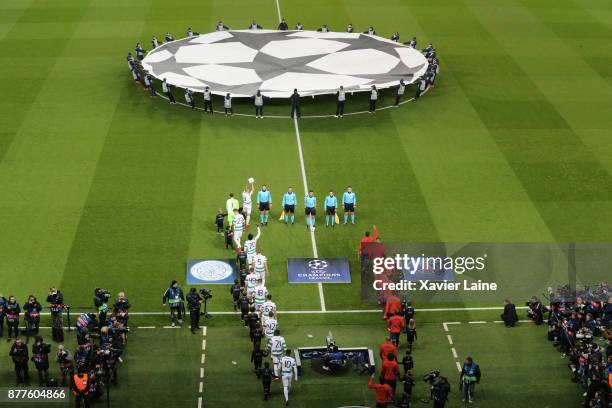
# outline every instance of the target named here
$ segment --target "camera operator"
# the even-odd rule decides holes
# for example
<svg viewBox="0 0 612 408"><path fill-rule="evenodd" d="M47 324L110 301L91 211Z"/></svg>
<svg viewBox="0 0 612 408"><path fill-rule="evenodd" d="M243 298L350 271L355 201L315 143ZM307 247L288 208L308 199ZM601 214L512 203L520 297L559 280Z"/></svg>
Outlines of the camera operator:
<svg viewBox="0 0 612 408"><path fill-rule="evenodd" d="M64 346L60 344L57 349L56 356L56 361L59 366L61 377L61 384L64 388L67 384L67 379L71 377L74 371L73 359L71 353Z"/></svg>
<svg viewBox="0 0 612 408"><path fill-rule="evenodd" d="M34 295L29 295L28 300L24 305L24 318L26 326L26 345L29 341L31 334L38 335L40 323L40 314L42 307Z"/></svg>
<svg viewBox="0 0 612 408"><path fill-rule="evenodd" d="M49 360L48 356L51 351L51 345L44 342L42 336L38 335L35 338L34 344L32 346L32 360L36 368L38 373L39 383L40 386L45 386L49 378L48 372L49 366Z"/></svg>
<svg viewBox="0 0 612 408"><path fill-rule="evenodd" d="M91 313L87 314L81 314L77 320L76 324L77 332L77 344L81 344L86 341L85 335L88 334L97 327L98 322L97 322L95 314Z"/></svg>
<svg viewBox="0 0 612 408"><path fill-rule="evenodd" d="M8 301L6 305L5 314L7 321L8 332L8 336L7 341L10 341L12 333L14 333L15 338L19 337L19 316L21 312L21 309L14 296L9 296Z"/></svg>
<svg viewBox="0 0 612 408"><path fill-rule="evenodd" d="M88 408L89 406L89 394L90 386L89 382L88 373L80 370L71 376L71 388L75 401L75 405L77 408L81 407L81 401L83 401L83 407Z"/></svg>
<svg viewBox="0 0 612 408"><path fill-rule="evenodd" d="M166 302L168 302L170 310L170 314L171 324L175 328L177 321L179 325L182 325L182 312L184 297L182 290L178 285L177 280L172 280L170 287L168 287L164 293L162 300L162 305L166 307Z"/></svg>
<svg viewBox="0 0 612 408"><path fill-rule="evenodd" d="M432 394L432 398L434 402L433 407L436 408L444 408L449 395L451 391L451 387L446 378L442 376L439 376L433 385Z"/></svg>
<svg viewBox="0 0 612 408"><path fill-rule="evenodd" d="M128 327L129 311L131 305L129 301L124 292L119 292L113 306L113 315L123 326Z"/></svg>
<svg viewBox="0 0 612 408"><path fill-rule="evenodd" d="M4 294L0 293L0 337L3 337L4 325L5 315L7 300L3 295Z"/></svg>
<svg viewBox="0 0 612 408"><path fill-rule="evenodd" d="M201 304L203 303L203 299L197 291L196 288L192 287L186 297L187 302L190 315L191 334L195 334L196 330L200 328L199 323L200 316L201 312Z"/></svg>
<svg viewBox="0 0 612 408"><path fill-rule="evenodd" d="M472 403L476 384L479 384L481 377L481 372L479 366L473 361L472 357L469 356L465 359L460 376L460 387L462 387L464 392L464 399L461 401Z"/></svg>
<svg viewBox="0 0 612 408"><path fill-rule="evenodd" d="M49 308L51 313L52 321L52 336L54 341L59 342L64 342L63 330L63 326L62 315L64 308L64 302L63 295L57 288L53 287L49 289L49 294L46 300L49 304Z"/></svg>
<svg viewBox="0 0 612 408"><path fill-rule="evenodd" d="M28 385L29 383L28 360L28 351L27 346L23 343L21 339L17 338L16 339L9 352L9 355L12 359L17 378L17 384L22 383Z"/></svg>
<svg viewBox="0 0 612 408"><path fill-rule="evenodd" d="M527 313L529 318L537 325L542 324L544 319L545 308L537 297L533 296L526 304L528 307Z"/></svg>
<svg viewBox="0 0 612 408"><path fill-rule="evenodd" d="M94 293L93 302L99 314L98 319L100 329L104 325L106 325L106 318L109 307L108 306L108 301L110 298L110 294L107 290L99 288L95 288Z"/></svg>

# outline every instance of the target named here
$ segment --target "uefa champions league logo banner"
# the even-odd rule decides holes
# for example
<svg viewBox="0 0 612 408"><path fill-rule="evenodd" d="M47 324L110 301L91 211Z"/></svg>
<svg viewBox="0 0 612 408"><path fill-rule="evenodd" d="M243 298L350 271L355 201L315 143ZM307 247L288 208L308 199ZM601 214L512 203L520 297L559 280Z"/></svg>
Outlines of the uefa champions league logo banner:
<svg viewBox="0 0 612 408"><path fill-rule="evenodd" d="M288 283L351 283L351 278L348 260L344 258L291 258L287 260L288 278Z"/></svg>
<svg viewBox="0 0 612 408"><path fill-rule="evenodd" d="M518 303L534 296L541 296L563 285L569 285L573 288L597 285L608 280L609 269L612 264L612 244L607 243L408 243L371 243L363 246L361 257L361 283L363 300L378 301L392 295L420 302L446 302L481 301L486 304L499 303L506 297Z"/></svg>
<svg viewBox="0 0 612 408"><path fill-rule="evenodd" d="M187 276L186 280L188 284L198 284L202 285L217 284L232 284L236 278L237 272L235 261L231 259L222 259L204 260L201 259L197 260L191 260L187 262Z"/></svg>

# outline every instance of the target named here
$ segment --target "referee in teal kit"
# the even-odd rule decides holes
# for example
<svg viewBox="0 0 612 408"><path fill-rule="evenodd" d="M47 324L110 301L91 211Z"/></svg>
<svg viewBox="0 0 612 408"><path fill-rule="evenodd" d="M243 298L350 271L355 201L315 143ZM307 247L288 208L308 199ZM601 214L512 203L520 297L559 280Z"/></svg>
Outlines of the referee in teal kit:
<svg viewBox="0 0 612 408"><path fill-rule="evenodd" d="M296 202L297 200L296 195L293 191L290 185L287 192L283 196L282 202L284 214L284 220L287 227L290 219L292 225L294 225L295 216L294 215Z"/></svg>
<svg viewBox="0 0 612 408"><path fill-rule="evenodd" d="M336 212L338 202L332 190L330 190L328 196L326 196L324 204L326 212L326 227L330 226L333 227L335 226L335 222Z"/></svg>
<svg viewBox="0 0 612 408"><path fill-rule="evenodd" d="M304 201L305 205L306 223L306 227L314 230L315 226L316 204L316 198L314 194L313 190L309 190L308 195L306 196Z"/></svg>

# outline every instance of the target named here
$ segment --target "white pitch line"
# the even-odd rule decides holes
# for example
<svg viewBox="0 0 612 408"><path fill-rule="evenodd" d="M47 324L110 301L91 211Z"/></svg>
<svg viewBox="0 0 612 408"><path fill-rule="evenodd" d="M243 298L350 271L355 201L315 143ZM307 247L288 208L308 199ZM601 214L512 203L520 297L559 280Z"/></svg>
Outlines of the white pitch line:
<svg viewBox="0 0 612 408"><path fill-rule="evenodd" d="M201 363L202 365L205 364L205 353L202 353L201 358Z"/></svg>
<svg viewBox="0 0 612 408"><path fill-rule="evenodd" d="M153 326L137 326L138 329L154 329L157 327Z"/></svg>
<svg viewBox="0 0 612 408"><path fill-rule="evenodd" d="M447 338L450 345L453 345L453 341L451 335L447 335Z"/></svg>
<svg viewBox="0 0 612 408"><path fill-rule="evenodd" d="M457 359L458 357L456 350L453 346L451 349L451 353L452 352L454 358Z"/></svg>
<svg viewBox="0 0 612 408"><path fill-rule="evenodd" d="M456 363L456 366L459 372L463 371L462 370L462 368L459 362L458 361L454 362Z"/></svg>
<svg viewBox="0 0 612 408"><path fill-rule="evenodd" d="M200 382L199 385L199 393L201 394L203 391L203 382Z"/></svg>
<svg viewBox="0 0 612 408"><path fill-rule="evenodd" d="M326 313L330 314L341 313L382 313L382 309L354 309L352 310L300 310L278 311L278 313L285 314L315 314ZM421 308L415 310L418 312L438 312L471 311L488 311L503 310L503 307L497 307L474 307L452 308ZM130 312L130 316L167 316L169 312ZM212 315L239 315L241 312L225 311L219 311L215 312L208 312ZM71 311L71 315L75 315L85 313L90 313L90 311L74 312ZM50 313L45 312L40 314L44 316L49 316ZM519 322L530 322L530 320L519 320ZM517 307L517 309L527 309L526 305L525 307ZM447 322L447 324L454 324L451 322Z"/></svg>
<svg viewBox="0 0 612 408"><path fill-rule="evenodd" d="M484 321L470 321L467 323L472 324L484 324L488 322Z"/></svg>
<svg viewBox="0 0 612 408"><path fill-rule="evenodd" d="M279 23L280 23L282 19L280 7L279 2L279 0L276 0L276 6L278 17Z"/></svg>
<svg viewBox="0 0 612 408"><path fill-rule="evenodd" d="M300 166L302 175L303 184L305 195L309 192L308 187L302 148L301 139L298 123L297 116L294 115L294 126L296 135L296 139L298 150L298 154L300 162ZM318 258L318 254L315 233L312 229L309 229L311 240L313 255L314 258ZM322 313L326 311L325 301L324 296L322 284L317 282L320 301L321 309Z"/></svg>
<svg viewBox="0 0 612 408"><path fill-rule="evenodd" d="M202 408L202 397L198 397L198 408Z"/></svg>
<svg viewBox="0 0 612 408"><path fill-rule="evenodd" d="M205 336L207 335L207 328L208 327L204 326L202 328L202 335Z"/></svg>
<svg viewBox="0 0 612 408"><path fill-rule="evenodd" d="M205 350L206 348L206 339L203 339L202 342L202 350Z"/></svg>
<svg viewBox="0 0 612 408"><path fill-rule="evenodd" d="M447 323L443 323L443 327L445 332L448 332L449 331Z"/></svg>
<svg viewBox="0 0 612 408"><path fill-rule="evenodd" d="M200 370L200 378L204 378L204 367L201 367Z"/></svg>
<svg viewBox="0 0 612 408"><path fill-rule="evenodd" d="M178 329L182 327L179 326L163 326L164 329Z"/></svg>

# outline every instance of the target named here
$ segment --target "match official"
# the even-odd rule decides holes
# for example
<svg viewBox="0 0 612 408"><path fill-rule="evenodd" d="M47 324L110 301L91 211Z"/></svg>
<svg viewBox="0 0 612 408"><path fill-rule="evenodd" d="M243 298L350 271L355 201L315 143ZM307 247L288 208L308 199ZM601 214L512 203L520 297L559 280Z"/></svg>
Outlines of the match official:
<svg viewBox="0 0 612 408"><path fill-rule="evenodd" d="M326 211L326 227L330 226L330 224L332 228L336 225L335 224L336 211L338 203L337 199L334 195L333 191L331 189L326 197L324 203Z"/></svg>
<svg viewBox="0 0 612 408"><path fill-rule="evenodd" d="M203 300L199 293L197 292L196 288L192 287L186 297L187 302L190 314L190 322L192 335L196 333L196 330L200 328L199 324L201 307Z"/></svg>
<svg viewBox="0 0 612 408"><path fill-rule="evenodd" d="M285 224L287 227L290 219L292 225L294 225L295 216L294 215L296 202L297 200L296 195L293 191L291 186L289 186L287 192L283 194L282 203L284 214L284 218Z"/></svg>
<svg viewBox="0 0 612 408"><path fill-rule="evenodd" d="M260 212L260 223L267 226L268 222L269 215L269 211L271 208L272 203L271 202L271 195L269 190L267 190L267 185L262 185L261 189L257 195L257 202Z"/></svg>
<svg viewBox="0 0 612 408"><path fill-rule="evenodd" d="M356 224L355 223L355 218L356 196L353 191L351 186L348 186L346 191L343 193L342 200L342 204L344 208L344 225L346 225L350 215L352 225Z"/></svg>
<svg viewBox="0 0 612 408"><path fill-rule="evenodd" d="M317 201L315 196L313 190L310 190L305 198L304 202L305 206L306 222L306 227L311 229L313 232L315 229L316 203Z"/></svg>

